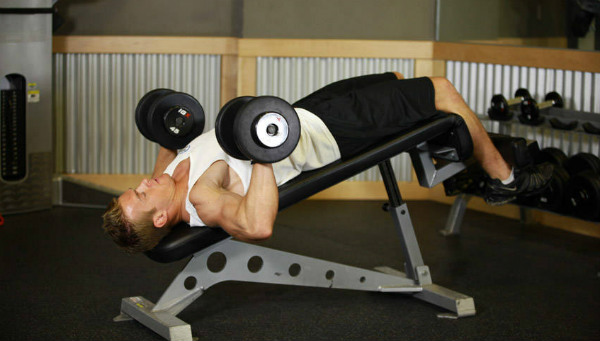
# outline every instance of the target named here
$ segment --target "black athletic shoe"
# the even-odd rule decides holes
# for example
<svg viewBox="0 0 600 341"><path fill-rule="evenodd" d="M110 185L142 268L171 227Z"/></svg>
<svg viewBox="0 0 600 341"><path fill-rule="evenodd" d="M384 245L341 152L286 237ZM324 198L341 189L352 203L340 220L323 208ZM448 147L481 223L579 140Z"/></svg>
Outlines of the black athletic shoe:
<svg viewBox="0 0 600 341"><path fill-rule="evenodd" d="M492 179L488 177L486 182L485 199L486 203L493 205L500 205L505 204L514 200L519 196L524 197L535 195L543 191L550 182L553 172L554 166L550 163L544 163L533 166L527 167L523 169L514 169L515 180L510 183L505 185L498 179Z"/></svg>

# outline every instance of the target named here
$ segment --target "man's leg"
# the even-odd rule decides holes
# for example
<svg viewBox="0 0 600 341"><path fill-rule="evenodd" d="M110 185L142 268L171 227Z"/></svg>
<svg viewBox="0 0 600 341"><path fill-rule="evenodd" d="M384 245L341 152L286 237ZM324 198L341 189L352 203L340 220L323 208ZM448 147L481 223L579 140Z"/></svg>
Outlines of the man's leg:
<svg viewBox="0 0 600 341"><path fill-rule="evenodd" d="M397 78L398 79L403 79L405 78L403 74L399 72L393 72Z"/></svg>
<svg viewBox="0 0 600 341"><path fill-rule="evenodd" d="M476 159L491 178L496 178L502 180L509 178L511 172L511 168L502 157L491 141L485 129L473 111L468 106L462 97L448 79L438 77L431 78L435 91L435 105L438 110L460 115L466 123L472 138L474 148L473 152Z"/></svg>
<svg viewBox="0 0 600 341"><path fill-rule="evenodd" d="M437 110L458 114L465 122L472 138L474 147L473 154L475 158L490 177L486 185L486 201L490 204L503 204L515 199L518 194L525 195L537 193L547 186L553 172L553 167L549 164L543 164L523 170L514 170L502 157L492 142L487 132L475 114L468 106L462 97L448 79L437 77L431 78L435 93L435 105Z"/></svg>

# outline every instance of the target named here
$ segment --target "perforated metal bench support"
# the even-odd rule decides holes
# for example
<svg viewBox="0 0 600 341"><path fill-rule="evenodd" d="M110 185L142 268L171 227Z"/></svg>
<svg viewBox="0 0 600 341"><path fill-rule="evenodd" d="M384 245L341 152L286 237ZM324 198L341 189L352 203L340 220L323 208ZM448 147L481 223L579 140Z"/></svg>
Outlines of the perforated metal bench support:
<svg viewBox="0 0 600 341"><path fill-rule="evenodd" d="M142 297L131 297L122 299L121 314L114 321L120 321L132 318L169 340L191 340L191 330L188 324L174 317L200 296L206 290L215 284L226 281L236 281L292 285L314 287L386 292L415 293L421 292L423 288L418 282L409 278L400 272L392 275L376 271L362 269L249 244L229 239L227 239L195 254L187 265L177 276L159 300L156 305Z"/></svg>
<svg viewBox="0 0 600 341"><path fill-rule="evenodd" d="M169 340L192 340L190 326L175 316L189 305L211 286L224 281L237 281L368 291L407 293L415 294L415 297L455 312L457 316L467 316L475 314L474 306L472 298L432 284L428 268L422 265L416 267L418 280L412 279L402 272L383 267L373 271L271 249L241 242L229 238L195 254L186 266L177 276L159 300L156 305L142 297L130 297L122 299L121 314L114 321L122 321L132 318Z"/></svg>

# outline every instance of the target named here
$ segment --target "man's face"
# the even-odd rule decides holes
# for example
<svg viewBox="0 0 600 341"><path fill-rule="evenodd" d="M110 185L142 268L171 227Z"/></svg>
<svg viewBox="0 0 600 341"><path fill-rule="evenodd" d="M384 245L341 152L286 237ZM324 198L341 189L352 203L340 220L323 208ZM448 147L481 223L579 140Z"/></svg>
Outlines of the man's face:
<svg viewBox="0 0 600 341"><path fill-rule="evenodd" d="M135 220L138 215L144 212L148 212L154 209L158 211L167 209L170 203L173 201L175 192L175 184L172 178L167 174L163 174L155 179L145 179L134 189L129 189L119 197L119 201L126 216L130 219Z"/></svg>

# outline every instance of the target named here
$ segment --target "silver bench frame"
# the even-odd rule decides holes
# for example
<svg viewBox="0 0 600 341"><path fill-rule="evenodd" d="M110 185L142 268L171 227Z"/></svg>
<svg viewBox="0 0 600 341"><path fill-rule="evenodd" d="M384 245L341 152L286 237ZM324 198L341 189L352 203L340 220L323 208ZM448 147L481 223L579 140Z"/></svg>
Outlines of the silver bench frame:
<svg viewBox="0 0 600 341"><path fill-rule="evenodd" d="M368 270L271 249L234 240L229 238L212 245L194 254L183 270L175 278L156 304L140 296L123 298L121 304L121 314L113 319L117 321L136 320L165 338L174 341L193 341L190 325L175 316L183 310L215 284L226 281L236 281L369 291L405 293L453 312L438 314L439 317L455 318L475 315L476 311L473 298L434 284L428 267L423 260L406 203L402 200L390 161L386 160L379 165L389 199L389 211L400 239L405 261L405 273L385 266ZM421 185L430 188L465 168L464 163L454 162L439 167L433 162L432 155L444 155L451 160L455 156L455 152L421 143L409 152ZM209 265L216 263L212 260L221 258L220 266Z"/></svg>

